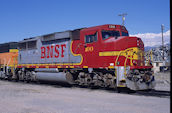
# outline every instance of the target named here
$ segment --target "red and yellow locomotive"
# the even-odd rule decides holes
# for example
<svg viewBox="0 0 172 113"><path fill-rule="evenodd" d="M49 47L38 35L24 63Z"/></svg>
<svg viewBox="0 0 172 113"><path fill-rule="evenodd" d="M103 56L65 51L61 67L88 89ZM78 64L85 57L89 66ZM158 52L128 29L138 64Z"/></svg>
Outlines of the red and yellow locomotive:
<svg viewBox="0 0 172 113"><path fill-rule="evenodd" d="M31 38L25 39L19 42L18 45L19 52L18 53L18 64L15 69L15 73L12 78L17 80L34 81L46 80L51 81L62 81L67 82L70 84L78 84L84 86L93 86L115 88L122 87L126 87L133 90L141 90L150 89L154 88L155 83L153 74L151 70L153 65L146 65L144 55L144 45L141 39L137 37L129 37L128 32L124 26L108 24L104 25L87 28L72 30L61 32L57 32L49 34Z"/></svg>

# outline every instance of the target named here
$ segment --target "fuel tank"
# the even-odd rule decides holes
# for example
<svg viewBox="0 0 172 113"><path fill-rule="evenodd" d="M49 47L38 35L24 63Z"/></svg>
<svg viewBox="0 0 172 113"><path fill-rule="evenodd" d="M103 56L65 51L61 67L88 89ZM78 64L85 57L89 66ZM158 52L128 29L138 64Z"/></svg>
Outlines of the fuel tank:
<svg viewBox="0 0 172 113"><path fill-rule="evenodd" d="M47 68L43 68L41 69L36 69L35 72L35 76L38 81L42 81L55 82L59 82L68 83L67 79L66 78L66 73L62 72L59 72L58 69L54 68L49 68L45 69Z"/></svg>

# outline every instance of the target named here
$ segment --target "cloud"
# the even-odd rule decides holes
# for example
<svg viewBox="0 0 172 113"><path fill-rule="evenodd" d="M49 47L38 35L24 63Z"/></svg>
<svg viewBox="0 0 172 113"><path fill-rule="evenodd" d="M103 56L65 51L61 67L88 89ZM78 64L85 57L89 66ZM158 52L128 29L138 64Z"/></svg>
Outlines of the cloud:
<svg viewBox="0 0 172 113"><path fill-rule="evenodd" d="M144 43L145 47L148 46L153 46L162 45L162 33L156 33L158 34L154 33L143 33L145 34L141 34L129 35L131 36L135 36L141 38ZM164 44L170 43L170 30L167 31L163 33L164 40Z"/></svg>

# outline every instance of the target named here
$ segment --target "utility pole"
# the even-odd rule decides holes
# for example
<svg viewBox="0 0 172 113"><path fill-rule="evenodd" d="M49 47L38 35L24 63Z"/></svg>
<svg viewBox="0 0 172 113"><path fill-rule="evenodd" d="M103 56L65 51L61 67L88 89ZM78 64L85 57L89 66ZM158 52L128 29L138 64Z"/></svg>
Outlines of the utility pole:
<svg viewBox="0 0 172 113"><path fill-rule="evenodd" d="M162 35L162 48L163 54L162 52L163 56L162 55L163 59L164 61L164 40L163 35L164 25L162 23L161 27Z"/></svg>
<svg viewBox="0 0 172 113"><path fill-rule="evenodd" d="M124 27L125 15L126 17L127 13L122 13L124 14L120 14L117 16L122 16L122 24Z"/></svg>

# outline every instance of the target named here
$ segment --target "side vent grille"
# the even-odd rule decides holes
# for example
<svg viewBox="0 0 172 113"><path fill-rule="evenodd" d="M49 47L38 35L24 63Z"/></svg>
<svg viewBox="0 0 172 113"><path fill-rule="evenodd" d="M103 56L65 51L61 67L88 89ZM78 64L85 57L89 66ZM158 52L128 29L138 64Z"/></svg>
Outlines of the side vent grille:
<svg viewBox="0 0 172 113"><path fill-rule="evenodd" d="M48 41L56 39L55 38L55 34L47 34L49 35L44 35L43 37L43 41Z"/></svg>

